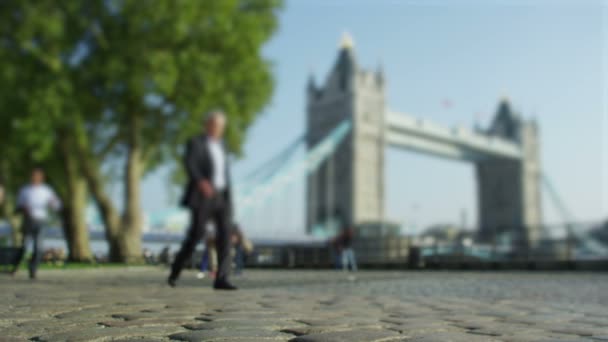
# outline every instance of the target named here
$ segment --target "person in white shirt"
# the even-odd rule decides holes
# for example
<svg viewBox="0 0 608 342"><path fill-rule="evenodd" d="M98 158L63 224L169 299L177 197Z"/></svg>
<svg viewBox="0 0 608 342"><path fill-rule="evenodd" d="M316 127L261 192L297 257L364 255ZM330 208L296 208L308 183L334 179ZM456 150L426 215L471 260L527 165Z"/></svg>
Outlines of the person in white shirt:
<svg viewBox="0 0 608 342"><path fill-rule="evenodd" d="M17 208L24 216L23 228L24 238L21 250L14 266L12 274L16 273L25 253L29 241L32 245L32 256L29 262L29 274L31 279L35 279L38 266L42 256L42 245L41 232L48 223L50 216L49 210L58 211L61 207L61 202L51 187L44 183L45 177L44 171L40 168L36 168L32 171L30 184L25 186L20 189L17 199Z"/></svg>

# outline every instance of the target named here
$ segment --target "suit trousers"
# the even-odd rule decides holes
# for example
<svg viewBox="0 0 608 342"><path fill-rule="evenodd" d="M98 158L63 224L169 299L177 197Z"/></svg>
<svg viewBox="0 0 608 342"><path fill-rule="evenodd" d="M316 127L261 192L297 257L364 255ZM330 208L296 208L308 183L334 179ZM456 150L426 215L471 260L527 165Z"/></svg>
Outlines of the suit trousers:
<svg viewBox="0 0 608 342"><path fill-rule="evenodd" d="M23 243L15 262L14 267L15 272L25 256L27 245L31 243L32 245L32 254L28 264L29 272L31 277L35 276L37 271L38 266L42 258L43 250L43 246L41 232L46 223L45 221L26 217L24 223L24 230Z"/></svg>
<svg viewBox="0 0 608 342"><path fill-rule="evenodd" d="M230 270L231 265L230 254L230 240L232 229L230 220L229 207L223 192L205 200L201 205L191 208L191 223L190 227L172 266L170 277L172 279L178 279L185 262L191 259L196 246L204 237L206 230L206 225L210 220L215 224L216 232L216 237L215 241L218 261L218 265L216 281L223 281L227 280Z"/></svg>

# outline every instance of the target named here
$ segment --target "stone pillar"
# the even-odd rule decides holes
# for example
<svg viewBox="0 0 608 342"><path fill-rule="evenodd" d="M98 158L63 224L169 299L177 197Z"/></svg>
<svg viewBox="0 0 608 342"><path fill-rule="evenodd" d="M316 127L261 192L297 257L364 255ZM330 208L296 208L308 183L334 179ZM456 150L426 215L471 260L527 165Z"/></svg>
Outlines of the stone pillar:
<svg viewBox="0 0 608 342"><path fill-rule="evenodd" d="M352 120L352 129L336 150L330 161L325 161L317 171L307 177L307 231L310 232L314 225L322 223L339 212L343 220L356 225L365 222L377 222L383 219L384 211L384 112L384 78L381 71L371 72L359 70L351 44L340 49L338 58L324 85L318 87L312 78L309 83L308 90L307 119L307 145L309 149L316 145L334 128L345 119ZM332 194L327 195L328 186Z"/></svg>
<svg viewBox="0 0 608 342"><path fill-rule="evenodd" d="M523 223L526 228L526 237L532 248L537 246L542 234L542 216L541 193L542 182L541 177L540 147L538 129L536 121L525 122L522 126L522 141L521 141L523 157L521 164L522 191Z"/></svg>
<svg viewBox="0 0 608 342"><path fill-rule="evenodd" d="M490 243L494 242L496 238L508 234L518 245L535 247L538 242L541 231L542 214L540 192L540 168L538 130L535 122L524 121L511 111L508 102L503 101L500 105L495 119L487 134L514 141L521 146L522 155L521 159L505 159L499 158L487 159L479 161L476 166L478 185L479 229L479 240Z"/></svg>
<svg viewBox="0 0 608 342"><path fill-rule="evenodd" d="M476 166L478 186L479 230L479 237L483 242L494 243L501 236L508 233L513 239L521 240L524 233L522 183L522 164L520 160L490 159L478 162Z"/></svg>

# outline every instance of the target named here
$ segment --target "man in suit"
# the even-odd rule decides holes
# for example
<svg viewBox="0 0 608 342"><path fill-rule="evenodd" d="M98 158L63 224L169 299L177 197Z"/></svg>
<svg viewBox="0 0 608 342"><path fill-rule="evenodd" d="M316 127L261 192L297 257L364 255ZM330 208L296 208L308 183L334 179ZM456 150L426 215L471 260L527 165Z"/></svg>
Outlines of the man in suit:
<svg viewBox="0 0 608 342"><path fill-rule="evenodd" d="M191 225L172 266L168 282L169 286L174 287L185 262L190 259L197 244L204 236L206 224L210 219L215 223L216 231L216 246L218 261L218 268L214 288L220 290L236 290L236 287L231 284L228 279L231 262L230 257L230 241L232 222L232 210L228 158L226 149L222 140L226 123L226 117L223 112L216 110L209 113L205 120L205 133L192 138L187 143L184 163L188 176L188 181L181 204L191 210Z"/></svg>

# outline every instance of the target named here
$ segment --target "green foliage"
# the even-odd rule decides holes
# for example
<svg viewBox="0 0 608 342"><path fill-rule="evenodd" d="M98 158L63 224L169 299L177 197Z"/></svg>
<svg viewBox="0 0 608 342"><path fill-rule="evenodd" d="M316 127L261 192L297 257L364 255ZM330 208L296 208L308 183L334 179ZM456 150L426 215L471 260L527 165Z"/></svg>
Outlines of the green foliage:
<svg viewBox="0 0 608 342"><path fill-rule="evenodd" d="M5 166L2 171L11 192L16 191L16 187L26 181L32 164L42 163L51 158L55 136L56 121L61 117L63 102L61 94L69 90L70 84L60 77L59 72L61 67L59 53L69 43L62 36L61 14L57 11L51 11L51 1L7 1L0 4L0 62L2 66L0 74L0 120L4 123L0 129L0 156Z"/></svg>
<svg viewBox="0 0 608 342"><path fill-rule="evenodd" d="M31 155L32 160L42 160L52 152L52 144L60 126L83 124L100 152L113 139L124 140L134 116L142 116L141 142L150 147L150 166L175 153L176 149L188 136L199 132L203 113L211 108L222 107L230 116L228 135L229 147L239 154L246 130L270 98L273 88L271 63L261 56L261 48L276 30L278 10L282 2L274 0L172 1L167 0L147 1L136 0L88 1L21 0L0 3L0 32L2 48L0 52L0 112L3 148L21 149L23 145L36 146ZM122 152L117 143L114 152Z"/></svg>
<svg viewBox="0 0 608 342"><path fill-rule="evenodd" d="M77 1L35 0L0 0L0 157L4 162L3 174L10 174L10 191L26 180L27 170L33 163L42 163L52 174L54 183L65 196L69 196L65 171L78 155L80 161L117 173L104 176L116 176L135 164L127 164L127 155L135 156L144 174L161 164L179 159L183 143L190 136L200 132L204 112L220 106L229 116L227 139L232 152L240 154L246 131L270 99L273 90L272 63L262 56L261 49L277 28L277 12L283 3L278 0L99 0Z"/></svg>
<svg viewBox="0 0 608 342"><path fill-rule="evenodd" d="M227 111L230 121L228 132L228 144L234 152L240 153L246 130L272 95L273 85L270 62L261 56L261 47L271 37L277 26L276 12L280 4L276 1L146 1L111 1L112 6L102 12L91 52L83 63L92 67L97 80L104 79L103 84L97 84L105 109L110 112L111 128L107 127L108 121L100 120L104 134L109 131L126 136L136 117L144 118L138 137L146 150L148 169L177 154L178 149L188 136L200 132L203 113L212 108L220 107Z"/></svg>

